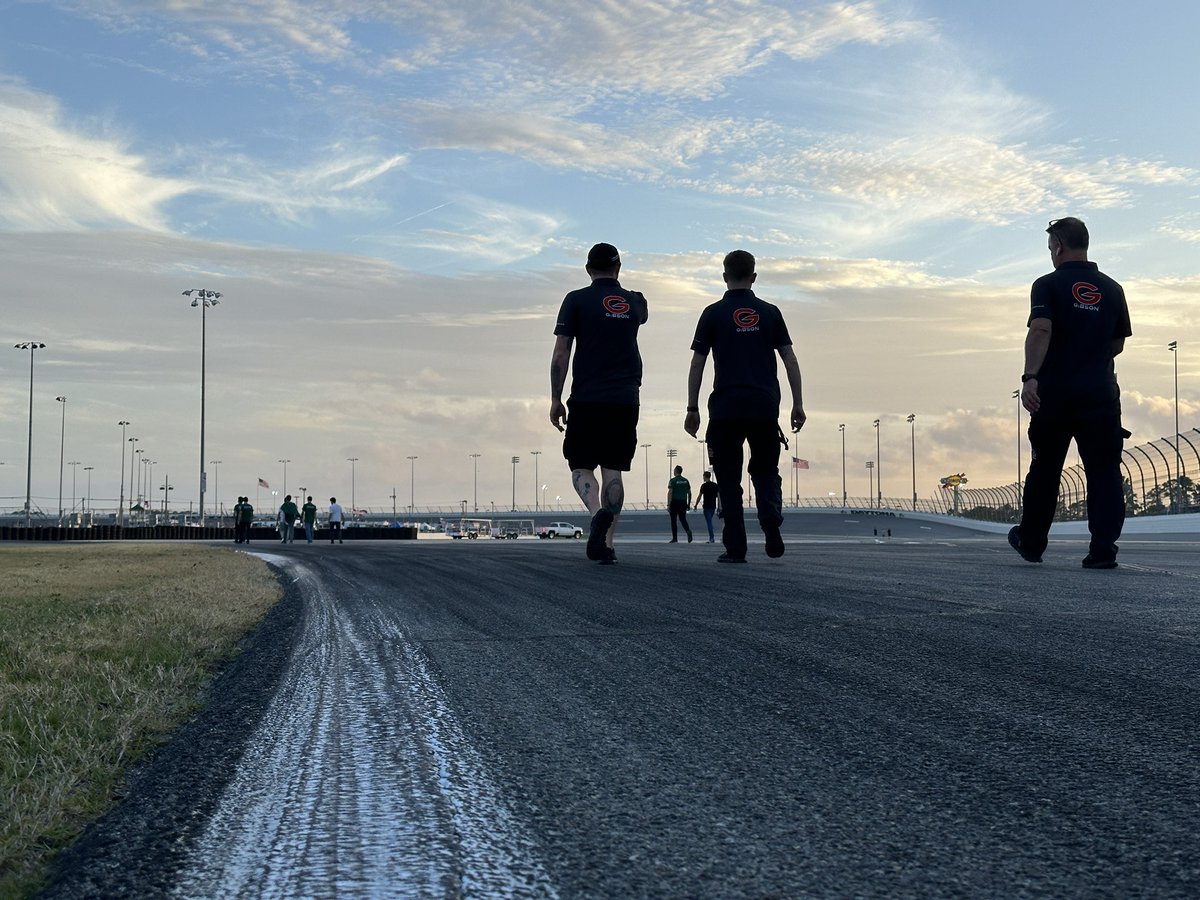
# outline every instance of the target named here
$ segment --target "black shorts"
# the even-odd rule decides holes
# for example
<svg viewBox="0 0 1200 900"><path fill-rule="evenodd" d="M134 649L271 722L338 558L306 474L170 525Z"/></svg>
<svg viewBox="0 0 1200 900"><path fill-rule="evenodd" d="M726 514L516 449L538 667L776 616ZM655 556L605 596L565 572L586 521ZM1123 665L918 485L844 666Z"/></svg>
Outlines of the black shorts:
<svg viewBox="0 0 1200 900"><path fill-rule="evenodd" d="M618 404L599 402L574 401L568 404L566 432L563 444L563 454L571 469L593 470L597 467L613 470L629 471L636 451L639 406L635 404Z"/></svg>

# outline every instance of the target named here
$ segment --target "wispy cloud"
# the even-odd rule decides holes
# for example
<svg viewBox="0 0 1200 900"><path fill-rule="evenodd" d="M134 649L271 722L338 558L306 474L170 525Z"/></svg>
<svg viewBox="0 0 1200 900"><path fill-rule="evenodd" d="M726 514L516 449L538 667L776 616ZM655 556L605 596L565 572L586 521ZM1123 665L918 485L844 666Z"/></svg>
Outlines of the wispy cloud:
<svg viewBox="0 0 1200 900"><path fill-rule="evenodd" d="M57 101L12 80L0 80L0 227L27 230L76 229L92 225L125 225L155 230L168 228L163 205L191 189L190 182L155 175L145 159L130 151L124 139L90 132L79 124L67 121Z"/></svg>

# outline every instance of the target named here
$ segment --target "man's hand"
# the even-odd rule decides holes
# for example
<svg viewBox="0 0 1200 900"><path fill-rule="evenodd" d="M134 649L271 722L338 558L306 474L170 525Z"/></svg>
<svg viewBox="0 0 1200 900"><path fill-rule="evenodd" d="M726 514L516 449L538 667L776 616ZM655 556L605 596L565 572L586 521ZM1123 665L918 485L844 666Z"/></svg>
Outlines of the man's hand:
<svg viewBox="0 0 1200 900"><path fill-rule="evenodd" d="M1040 397L1038 393L1037 386L1038 382L1037 378L1030 378L1023 383L1020 397L1023 407L1031 414L1036 413L1040 408Z"/></svg>
<svg viewBox="0 0 1200 900"><path fill-rule="evenodd" d="M684 424L684 431L694 438L697 436L701 421L699 412L688 412L685 417Z"/></svg>
<svg viewBox="0 0 1200 900"><path fill-rule="evenodd" d="M794 433L799 431L804 425L806 421L806 414L801 406L794 406L791 412L790 417L791 428Z"/></svg>
<svg viewBox="0 0 1200 900"><path fill-rule="evenodd" d="M561 433L565 430L564 426L566 422L566 410L564 405L560 399L556 399L551 402L549 414L550 421Z"/></svg>

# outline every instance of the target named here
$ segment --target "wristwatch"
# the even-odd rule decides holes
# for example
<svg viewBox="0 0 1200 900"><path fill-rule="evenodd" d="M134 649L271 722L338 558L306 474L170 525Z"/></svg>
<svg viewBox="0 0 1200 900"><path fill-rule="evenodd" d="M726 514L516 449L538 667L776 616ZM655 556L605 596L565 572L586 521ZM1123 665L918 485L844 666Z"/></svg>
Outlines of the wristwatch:
<svg viewBox="0 0 1200 900"><path fill-rule="evenodd" d="M1024 373L1021 377L1021 382L1024 383L1029 380L1038 378L1038 373Z"/></svg>

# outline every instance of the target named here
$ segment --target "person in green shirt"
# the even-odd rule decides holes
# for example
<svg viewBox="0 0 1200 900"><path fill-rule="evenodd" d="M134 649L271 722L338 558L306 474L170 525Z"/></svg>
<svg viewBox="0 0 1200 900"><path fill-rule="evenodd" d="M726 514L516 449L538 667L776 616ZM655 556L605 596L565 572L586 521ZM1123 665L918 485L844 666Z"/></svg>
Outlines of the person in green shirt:
<svg viewBox="0 0 1200 900"><path fill-rule="evenodd" d="M237 522L238 543L250 543L250 532L254 514L254 508L250 503L248 497L242 497L241 502L238 507Z"/></svg>
<svg viewBox="0 0 1200 900"><path fill-rule="evenodd" d="M295 522L301 513L289 493L278 511L278 520L282 543L294 542L294 534Z"/></svg>
<svg viewBox="0 0 1200 900"><path fill-rule="evenodd" d="M690 483L682 474L683 470L682 466L676 466L674 470L674 476L668 483L667 499L668 509L670 514L672 535L671 543L678 542L678 527L676 523L681 524L687 535L687 539L689 543L693 541L693 534L686 518L686 513L691 503L692 495Z"/></svg>
<svg viewBox="0 0 1200 900"><path fill-rule="evenodd" d="M308 544L312 544L317 512L317 506L313 503L313 499L310 495L302 508L302 519L305 533Z"/></svg>

